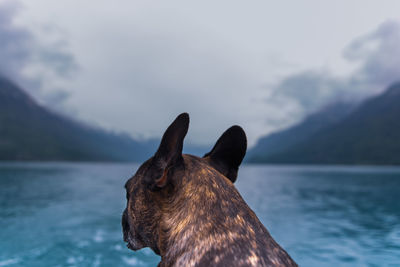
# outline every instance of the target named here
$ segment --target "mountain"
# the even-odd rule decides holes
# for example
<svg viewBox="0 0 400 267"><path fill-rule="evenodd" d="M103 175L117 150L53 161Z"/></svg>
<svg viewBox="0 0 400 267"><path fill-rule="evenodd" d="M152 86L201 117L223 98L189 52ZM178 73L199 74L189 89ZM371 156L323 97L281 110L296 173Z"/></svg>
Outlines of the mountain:
<svg viewBox="0 0 400 267"><path fill-rule="evenodd" d="M265 137L260 138L254 147L248 151L247 155L248 161L255 162L262 162L272 155L279 153L303 141L308 137L322 129L326 128L334 123L339 121L344 117L350 113L354 106L354 105L346 103L335 103L307 117L301 122L287 129L273 133Z"/></svg>
<svg viewBox="0 0 400 267"><path fill-rule="evenodd" d="M344 116L335 120L325 122L323 127L318 126L310 126L310 132L304 131L311 117L307 119L301 124L286 131L292 131L287 141L290 144L281 146L278 150L272 146L273 152L268 154L269 147L257 148L256 152L250 160L254 162L310 164L400 164L400 83L396 83L391 86L382 94L368 99ZM275 134L276 141L277 136L285 136L285 132ZM297 136L301 136L301 140L296 140ZM319 116L323 113L313 115Z"/></svg>
<svg viewBox="0 0 400 267"><path fill-rule="evenodd" d="M48 160L85 161L141 161L151 156L157 148L159 140L151 140L143 142L136 141L127 135L108 132L101 129L89 126L53 112L39 105L19 87L9 80L0 76L0 160L37 160L44 161Z"/></svg>

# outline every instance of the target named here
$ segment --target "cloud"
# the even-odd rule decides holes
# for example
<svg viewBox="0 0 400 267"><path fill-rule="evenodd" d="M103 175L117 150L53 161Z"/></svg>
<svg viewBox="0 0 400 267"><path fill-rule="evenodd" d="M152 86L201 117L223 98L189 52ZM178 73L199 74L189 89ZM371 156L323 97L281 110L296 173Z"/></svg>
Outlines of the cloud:
<svg viewBox="0 0 400 267"><path fill-rule="evenodd" d="M260 1L251 5L224 1L218 3L207 1L195 4L184 1L160 2L156 5L149 2L122 1L118 6L108 1L62 1L42 0L33 1L22 0L27 12L19 12L17 18L25 27L17 27L13 20L14 15L9 15L6 24L25 38L19 50L24 56L14 72L20 74L40 89L40 99L55 107L64 105L73 110L77 118L111 129L125 131L144 138L159 137L175 116L184 110L192 116L187 142L212 144L230 125L239 124L245 128L251 145L259 136L295 123L308 114L333 101L361 99L383 88L388 71L382 71L374 86L367 77L375 68L391 67L386 60L376 63L383 53L389 56L397 47L382 48L389 44L397 30L393 23L357 39L345 49L344 56L340 60L341 47L358 33L364 32L393 14L398 2L392 1L390 5L369 5L355 18L353 10L359 7L359 3L346 4L333 2L327 6L316 5L317 1L302 3L288 11L287 3ZM329 68L319 69L326 62L331 68L342 64L345 69L348 65L357 66L351 75L336 75ZM76 71L76 59L79 59L79 70Z"/></svg>
<svg viewBox="0 0 400 267"><path fill-rule="evenodd" d="M359 62L361 66L354 75L354 78L350 79L352 83L361 83L369 87L365 90L377 91L382 89L372 89L375 87L385 87L394 82L400 80L400 22L396 21L387 21L379 26L377 30L370 34L360 37L350 44L344 53L345 58L351 61Z"/></svg>
<svg viewBox="0 0 400 267"><path fill-rule="evenodd" d="M52 27L43 26L41 30L47 32L48 40L44 40L39 38L32 32L25 27L19 26L15 23L15 18L20 10L23 8L18 1L13 1L9 0L0 2L0 74L16 82L22 87L27 90L37 98L43 101L48 105L53 106L56 104L60 106L62 100L67 99L67 91L52 83L55 79L66 79L72 76L77 68L77 64L72 54L68 52L67 45L61 34ZM44 92L45 88L54 87L48 92Z"/></svg>
<svg viewBox="0 0 400 267"><path fill-rule="evenodd" d="M343 56L348 62L356 65L355 71L345 76L334 76L331 71L326 69L314 70L309 70L289 75L279 81L272 89L271 93L266 100L266 104L276 111L273 118L267 118L268 123L274 125L278 128L284 128L300 120L309 114L316 111L333 102L343 101L344 102L358 102L372 95L380 93L393 83L400 80L400 22L391 20L383 23L373 32L355 39L344 49Z"/></svg>
<svg viewBox="0 0 400 267"><path fill-rule="evenodd" d="M11 77L12 79L19 78L21 70L30 59L31 55L30 46L32 39L30 33L23 29L16 27L12 24L13 17L17 10L18 6L13 2L8 1L2 3L0 6L0 59L0 71L3 75Z"/></svg>

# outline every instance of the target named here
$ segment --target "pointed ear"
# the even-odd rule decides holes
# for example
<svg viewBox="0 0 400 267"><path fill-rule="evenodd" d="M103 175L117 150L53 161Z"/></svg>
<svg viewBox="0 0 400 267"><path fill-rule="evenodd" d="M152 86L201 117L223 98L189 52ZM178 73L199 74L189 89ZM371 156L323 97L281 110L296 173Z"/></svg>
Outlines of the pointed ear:
<svg viewBox="0 0 400 267"><path fill-rule="evenodd" d="M159 147L153 158L152 162L152 166L153 170L149 178L149 182L152 186L152 188L162 188L167 184L168 180L168 173L171 167L183 161L182 154L183 145L184 139L187 133L189 125L189 115L186 113L182 113L176 118L172 124L168 127L163 136Z"/></svg>
<svg viewBox="0 0 400 267"><path fill-rule="evenodd" d="M245 133L243 129L239 126L233 126L225 131L222 135L218 140L211 151L203 156L209 163L212 166L221 173L234 183L236 181L238 168L242 161L245 155L247 147L247 141Z"/></svg>

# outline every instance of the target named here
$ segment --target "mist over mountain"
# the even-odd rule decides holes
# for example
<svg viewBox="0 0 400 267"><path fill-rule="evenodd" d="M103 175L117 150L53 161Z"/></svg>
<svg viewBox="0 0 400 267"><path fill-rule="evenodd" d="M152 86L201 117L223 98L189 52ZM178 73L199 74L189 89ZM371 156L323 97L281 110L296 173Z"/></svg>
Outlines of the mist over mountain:
<svg viewBox="0 0 400 267"><path fill-rule="evenodd" d="M249 150L246 161L264 163L325 164L400 164L400 83L395 83L382 94L368 99L357 106L346 103L337 103L309 116L300 123L284 130L259 139L255 147ZM23 90L8 79L0 76L0 160L69 161L142 161L150 157L156 150L160 139L153 139L141 141L132 138L126 134L118 134L88 125L56 113L40 105ZM209 150L204 146L185 145L184 152L201 156Z"/></svg>
<svg viewBox="0 0 400 267"><path fill-rule="evenodd" d="M140 161L151 156L157 148L159 140L137 141L125 134L118 134L89 126L53 112L40 105L20 88L7 78L0 77L0 160L36 160L45 161L49 160L84 161Z"/></svg>
<svg viewBox="0 0 400 267"><path fill-rule="evenodd" d="M249 162L308 164L400 164L400 83L395 83L380 95L368 99L355 108L341 107L321 111L306 118L302 123L283 131L261 138L256 147L249 152Z"/></svg>
<svg viewBox="0 0 400 267"><path fill-rule="evenodd" d="M354 105L349 103L336 103L326 107L318 112L311 114L299 123L286 129L273 133L264 137L260 138L254 147L248 151L247 158L251 161L261 161L270 156L283 151L305 140L306 138L324 128L329 126L334 123L339 121L344 117L349 114L354 107Z"/></svg>

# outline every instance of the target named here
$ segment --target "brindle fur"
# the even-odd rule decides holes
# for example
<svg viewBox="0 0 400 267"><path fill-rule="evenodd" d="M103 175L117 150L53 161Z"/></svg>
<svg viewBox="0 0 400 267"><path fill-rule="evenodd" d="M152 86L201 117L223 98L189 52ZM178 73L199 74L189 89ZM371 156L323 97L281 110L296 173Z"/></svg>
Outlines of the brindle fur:
<svg viewBox="0 0 400 267"><path fill-rule="evenodd" d="M253 212L244 201L232 182L236 179L237 166L232 166L234 175L228 177L223 174L221 162L212 162L211 152L202 158L190 155L182 155L178 144L178 156L174 155L172 162L166 163L166 156L161 161L159 153L144 163L133 177L126 182L127 197L127 207L123 214L122 220L124 239L128 243L128 247L135 250L145 247L149 247L163 258L158 266L298 266L290 257L275 241ZM157 186L157 182L165 178L167 182ZM174 139L173 145L177 144Z"/></svg>

